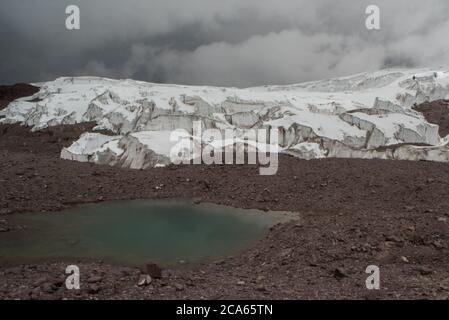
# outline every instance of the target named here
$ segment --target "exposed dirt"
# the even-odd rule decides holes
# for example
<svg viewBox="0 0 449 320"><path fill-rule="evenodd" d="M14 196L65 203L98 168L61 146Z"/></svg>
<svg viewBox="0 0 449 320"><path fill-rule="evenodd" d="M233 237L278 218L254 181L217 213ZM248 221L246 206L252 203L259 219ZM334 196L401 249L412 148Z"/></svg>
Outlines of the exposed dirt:
<svg viewBox="0 0 449 320"><path fill-rule="evenodd" d="M9 86L0 86L0 110L6 107L10 101L14 100L21 97L30 96L39 91L40 90L36 87L28 84L26 84L20 83L22 84L17 84Z"/></svg>
<svg viewBox="0 0 449 320"><path fill-rule="evenodd" d="M439 130L440 136L444 137L449 134L449 101L438 100L438 101L424 103L414 108L415 110L420 112L424 115L428 122L440 125L439 126Z"/></svg>
<svg viewBox="0 0 449 320"><path fill-rule="evenodd" d="M5 230L16 227L7 223L9 214L22 211L49 211L58 210L81 203L119 199L154 198L196 198L202 201L247 208L295 211L301 216L299 221L277 225L253 248L240 255L212 263L164 270L162 279L154 279L149 286L136 287L139 269L95 263L77 263L81 270L81 290L68 291L63 284L65 266L76 261L0 268L0 298L44 299L71 298L162 298L208 298L212 299L235 298L301 299L322 298L449 298L449 165L443 163L346 159L332 159L305 161L281 155L278 173L274 176L260 176L257 166L240 165L204 166L173 166L148 170L129 170L61 160L59 156L60 149L84 130L78 126L51 129L44 132L30 133L28 129L15 126L0 126L0 195L1 225ZM366 266L375 264L381 268L381 290L370 291L365 288Z"/></svg>

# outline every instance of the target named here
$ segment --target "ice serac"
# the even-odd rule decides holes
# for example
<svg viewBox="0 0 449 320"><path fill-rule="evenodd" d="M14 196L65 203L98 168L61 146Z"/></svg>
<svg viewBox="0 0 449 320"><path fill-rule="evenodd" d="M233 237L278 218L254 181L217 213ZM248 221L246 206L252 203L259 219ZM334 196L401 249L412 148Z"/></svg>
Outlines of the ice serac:
<svg viewBox="0 0 449 320"><path fill-rule="evenodd" d="M449 162L448 142L438 135L438 126L428 123L421 114L412 109L413 105L423 102L449 98L449 68L432 69L392 69L333 79L282 86L267 86L242 89L201 86L189 86L158 84L129 80L116 80L92 77L61 78L42 84L38 93L30 97L15 100L2 111L0 123L21 123L36 131L49 126L93 121L97 124L93 132L83 134L73 145L61 151L61 157L70 160L91 162L135 169L148 168L169 164L171 157L170 150L176 142L170 141L170 133L180 128L189 137L195 133L195 124L201 123L201 129L233 129L237 135L245 136L249 129L278 129L278 142L281 151L304 159L332 157L443 161ZM229 144L229 141L194 141L198 148L207 146L214 147ZM114 136L105 136L94 131L104 129L114 132ZM182 155L184 160L199 155Z"/></svg>
<svg viewBox="0 0 449 320"><path fill-rule="evenodd" d="M118 155L124 152L118 148L117 142L120 138L120 136L111 136L105 135L98 133L92 133L88 132L81 135L79 139L73 143L70 147L62 149L61 154L61 158L68 160L73 160L83 162L88 162L93 161L97 154L102 151L109 150L113 151L113 152Z"/></svg>

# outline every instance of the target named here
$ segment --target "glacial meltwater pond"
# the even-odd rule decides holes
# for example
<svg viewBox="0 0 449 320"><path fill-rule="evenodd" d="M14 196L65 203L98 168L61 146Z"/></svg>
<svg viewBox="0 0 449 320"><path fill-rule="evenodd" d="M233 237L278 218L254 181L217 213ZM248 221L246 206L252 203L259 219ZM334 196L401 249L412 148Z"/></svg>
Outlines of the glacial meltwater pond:
<svg viewBox="0 0 449 320"><path fill-rule="evenodd" d="M128 265L133 265L151 261L166 265L171 265L183 260L187 262L199 262L208 261L238 253L254 244L258 239L262 238L270 226L292 218L291 214L279 212L263 212L255 210L246 210L214 205L197 205L184 201L135 200L91 204L55 213L33 213L17 214L11 218L11 222L26 226L26 230L18 230L0 234L0 264L4 265L53 261L102 260L106 262Z"/></svg>

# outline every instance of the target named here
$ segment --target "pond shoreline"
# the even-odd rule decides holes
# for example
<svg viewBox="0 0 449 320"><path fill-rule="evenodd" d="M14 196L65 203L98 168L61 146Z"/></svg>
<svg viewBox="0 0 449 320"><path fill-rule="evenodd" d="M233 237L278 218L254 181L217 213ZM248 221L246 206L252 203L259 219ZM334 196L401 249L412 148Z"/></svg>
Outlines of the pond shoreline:
<svg viewBox="0 0 449 320"><path fill-rule="evenodd" d="M177 267L180 260L186 264L211 262L248 249L267 232L269 228L276 224L299 219L296 214L284 212L267 212L251 209L245 209L178 199L144 200L111 201L94 204L84 204L58 212L47 213L35 212L10 214L9 219L12 231L0 234L0 265L12 266L27 263L58 262L95 262L101 260L113 265L138 266L150 261L165 267ZM15 225L22 230L14 230Z"/></svg>

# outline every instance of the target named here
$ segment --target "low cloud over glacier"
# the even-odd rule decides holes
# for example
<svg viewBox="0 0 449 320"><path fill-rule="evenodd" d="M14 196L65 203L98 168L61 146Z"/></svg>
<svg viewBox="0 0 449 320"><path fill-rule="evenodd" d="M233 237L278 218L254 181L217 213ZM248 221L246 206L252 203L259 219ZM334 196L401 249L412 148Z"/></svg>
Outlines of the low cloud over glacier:
<svg viewBox="0 0 449 320"><path fill-rule="evenodd" d="M449 2L442 0L420 1L416 0L376 1L381 11L381 31L370 31L365 28L365 8L373 1L352 1L260 0L236 1L195 0L187 2L178 0L130 0L126 2L114 0L30 1L4 0L0 14L0 35L3 40L0 63L0 79L5 83L49 80L61 76L89 75L186 84L203 84L244 87L267 84L285 84L332 77L396 66L416 67L444 65L449 61L449 43L445 40L449 27ZM81 8L81 31L67 31L64 26L65 6L75 4Z"/></svg>

